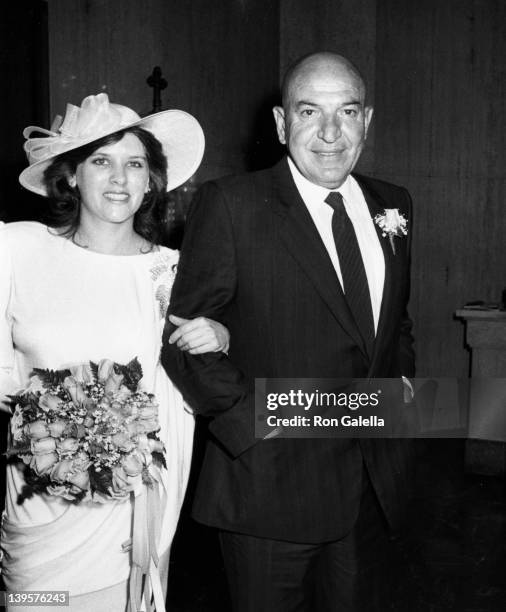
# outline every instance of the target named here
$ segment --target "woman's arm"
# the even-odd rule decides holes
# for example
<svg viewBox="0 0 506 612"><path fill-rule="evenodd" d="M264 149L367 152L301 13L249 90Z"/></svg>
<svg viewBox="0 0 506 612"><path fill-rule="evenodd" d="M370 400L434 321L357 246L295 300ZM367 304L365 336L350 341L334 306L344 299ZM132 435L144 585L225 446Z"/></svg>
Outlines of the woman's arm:
<svg viewBox="0 0 506 612"><path fill-rule="evenodd" d="M14 393L18 390L18 386L12 375L14 367L14 350L12 336L12 323L9 308L11 299L12 287L12 270L10 252L8 247L7 234L7 226L0 222L0 410L10 412L8 395Z"/></svg>

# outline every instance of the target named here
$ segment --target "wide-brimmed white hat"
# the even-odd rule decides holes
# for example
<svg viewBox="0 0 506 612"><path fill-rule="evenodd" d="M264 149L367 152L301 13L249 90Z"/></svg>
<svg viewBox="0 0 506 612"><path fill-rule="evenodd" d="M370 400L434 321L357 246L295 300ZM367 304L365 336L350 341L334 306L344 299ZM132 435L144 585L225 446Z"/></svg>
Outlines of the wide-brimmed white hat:
<svg viewBox="0 0 506 612"><path fill-rule="evenodd" d="M43 176L45 170L56 156L87 144L113 133L134 126L138 126L150 131L161 143L168 163L168 191L181 185L193 175L201 163L205 145L204 135L201 126L193 116L181 110L167 110L142 118L135 112L126 106L110 103L107 94L101 93L94 96L89 96L84 99L80 108L68 103L64 119L58 116L53 123L51 131L31 125L22 132L26 140L24 146L30 165L20 174L19 181L26 189L47 197ZM44 137L31 137L33 133L45 134Z"/></svg>

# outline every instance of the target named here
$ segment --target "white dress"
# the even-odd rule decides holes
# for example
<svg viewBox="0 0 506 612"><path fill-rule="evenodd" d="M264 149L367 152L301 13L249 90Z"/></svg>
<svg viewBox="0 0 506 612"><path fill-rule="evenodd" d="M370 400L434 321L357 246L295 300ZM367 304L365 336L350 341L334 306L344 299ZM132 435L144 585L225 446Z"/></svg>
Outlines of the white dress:
<svg viewBox="0 0 506 612"><path fill-rule="evenodd" d="M159 403L160 435L166 446L168 470L163 474L167 503L164 513L159 548L160 555L170 548L183 499L190 467L194 419L160 364L161 335L179 253L163 247L152 253L130 256L104 255L81 248L69 240L55 235L45 226L33 221L0 225L0 399L25 384L33 367L59 369L80 363L108 358L123 364L137 356L145 372L141 384L146 391L154 392ZM6 506L3 519L2 544L4 551L3 574L8 590L66 590L73 597L124 583L128 578L130 567L129 553L122 552L122 544L131 537L132 509L130 500L102 504L84 503L73 505L60 498L37 494L20 505L16 501L24 482L21 468L9 464L7 476Z"/></svg>

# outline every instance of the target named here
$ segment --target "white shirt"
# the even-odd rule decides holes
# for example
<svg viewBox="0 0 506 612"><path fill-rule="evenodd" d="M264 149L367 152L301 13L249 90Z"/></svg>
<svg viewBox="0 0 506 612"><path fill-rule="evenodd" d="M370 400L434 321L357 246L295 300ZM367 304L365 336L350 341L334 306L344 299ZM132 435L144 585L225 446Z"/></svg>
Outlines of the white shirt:
<svg viewBox="0 0 506 612"><path fill-rule="evenodd" d="M364 264L371 298L375 330L377 331L385 277L385 265L383 253L363 192L357 182L352 176L348 176L344 183L336 190L342 195L346 211L353 225ZM332 231L332 223L333 209L324 201L331 190L315 184L306 179L298 170L292 160L288 157L288 164L297 188L313 220L325 246L342 287L343 283L341 271Z"/></svg>

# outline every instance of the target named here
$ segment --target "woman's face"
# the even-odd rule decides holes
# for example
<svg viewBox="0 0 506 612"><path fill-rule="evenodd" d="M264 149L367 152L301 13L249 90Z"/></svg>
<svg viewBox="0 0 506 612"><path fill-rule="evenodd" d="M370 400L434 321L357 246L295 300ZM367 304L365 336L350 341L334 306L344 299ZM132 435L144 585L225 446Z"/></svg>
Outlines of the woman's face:
<svg viewBox="0 0 506 612"><path fill-rule="evenodd" d="M145 194L149 189L149 169L145 150L143 145L136 135L127 132L118 142L100 147L77 167L75 176L70 177L69 182L72 186L78 185L81 197L81 215L80 222L103 222L117 224L129 223L133 224L133 217L141 205Z"/></svg>

